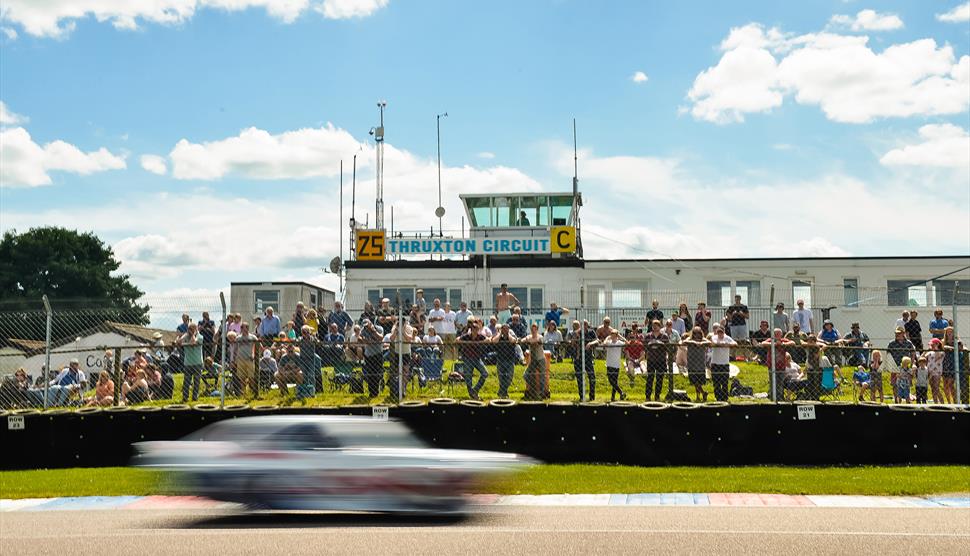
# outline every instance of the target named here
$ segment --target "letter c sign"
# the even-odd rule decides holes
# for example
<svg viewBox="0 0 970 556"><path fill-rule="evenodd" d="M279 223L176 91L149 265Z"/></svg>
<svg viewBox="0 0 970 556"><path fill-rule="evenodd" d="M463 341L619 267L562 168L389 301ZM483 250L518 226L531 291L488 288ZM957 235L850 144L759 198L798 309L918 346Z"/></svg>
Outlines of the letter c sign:
<svg viewBox="0 0 970 556"><path fill-rule="evenodd" d="M569 226L555 226L550 228L550 244L552 253L572 253L576 251L576 232L575 227Z"/></svg>

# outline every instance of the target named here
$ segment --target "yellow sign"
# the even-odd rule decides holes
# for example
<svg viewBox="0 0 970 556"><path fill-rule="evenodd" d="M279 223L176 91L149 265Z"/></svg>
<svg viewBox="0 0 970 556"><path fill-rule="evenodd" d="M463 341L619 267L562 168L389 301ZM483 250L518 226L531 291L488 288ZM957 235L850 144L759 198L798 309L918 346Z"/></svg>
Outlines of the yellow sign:
<svg viewBox="0 0 970 556"><path fill-rule="evenodd" d="M550 228L550 249L552 253L571 253L576 251L576 231L575 227L569 226L554 226Z"/></svg>
<svg viewBox="0 0 970 556"><path fill-rule="evenodd" d="M356 260L383 260L385 256L385 232L382 230L360 230L356 232Z"/></svg>

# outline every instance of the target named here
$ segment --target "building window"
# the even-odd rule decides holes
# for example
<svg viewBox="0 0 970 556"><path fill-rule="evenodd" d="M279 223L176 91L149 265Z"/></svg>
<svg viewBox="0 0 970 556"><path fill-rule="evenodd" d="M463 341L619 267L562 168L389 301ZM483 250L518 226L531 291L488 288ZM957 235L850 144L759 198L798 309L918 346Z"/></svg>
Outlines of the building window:
<svg viewBox="0 0 970 556"><path fill-rule="evenodd" d="M381 299L380 290L376 289L367 289L367 300L372 304L375 309L379 306L380 300Z"/></svg>
<svg viewBox="0 0 970 556"><path fill-rule="evenodd" d="M707 305L710 307L726 307L731 305L731 281L707 281Z"/></svg>
<svg viewBox="0 0 970 556"><path fill-rule="evenodd" d="M433 308L433 302L435 299L439 299L443 307L447 300L447 292L445 288L424 287L424 297L428 309Z"/></svg>
<svg viewBox="0 0 970 556"><path fill-rule="evenodd" d="M542 311L544 306L543 299L543 288L530 288L530 297L528 306L532 312L538 311Z"/></svg>
<svg viewBox="0 0 970 556"><path fill-rule="evenodd" d="M904 307L926 307L928 303L928 293L926 283L913 285L913 280L887 280L887 302L889 306Z"/></svg>
<svg viewBox="0 0 970 556"><path fill-rule="evenodd" d="M275 310L279 310L280 296L279 290L254 290L254 312L257 314L262 314L267 307L274 307Z"/></svg>
<svg viewBox="0 0 970 556"><path fill-rule="evenodd" d="M462 300L462 290L457 288L449 290L449 297L448 302L451 303L453 309L459 306Z"/></svg>
<svg viewBox="0 0 970 556"><path fill-rule="evenodd" d="M398 308L398 296L400 296L400 300L401 306L404 312L410 311L410 308L413 303L415 288L395 288L382 288L381 293L382 298L386 298L390 300L390 306L396 309Z"/></svg>
<svg viewBox="0 0 970 556"><path fill-rule="evenodd" d="M611 291L612 295L612 308L639 308L648 307L651 301L648 299L649 291L649 283L645 282L613 282Z"/></svg>
<svg viewBox="0 0 970 556"><path fill-rule="evenodd" d="M858 279L854 278L845 278L843 282L844 305L847 307L852 307L854 308L859 306L859 302Z"/></svg>
<svg viewBox="0 0 970 556"><path fill-rule="evenodd" d="M812 308L812 287L809 282L794 280L792 282L792 290L793 304L800 299L804 301L806 308Z"/></svg>
<svg viewBox="0 0 970 556"><path fill-rule="evenodd" d="M760 288L760 281L737 281L735 291L736 295L740 295L742 304L756 306L761 306L762 304Z"/></svg>
<svg viewBox="0 0 970 556"><path fill-rule="evenodd" d="M965 306L970 304L970 281L960 281L962 282L954 300L954 292L956 289L956 280L933 280L935 306L951 306L955 304Z"/></svg>
<svg viewBox="0 0 970 556"><path fill-rule="evenodd" d="M527 314L531 311L541 311L543 307L543 288L515 287L509 287L508 291L514 295L520 302L523 312ZM492 288L492 298L489 302L489 305L494 305L495 296L500 292L500 288ZM486 308L494 312L495 308L493 306Z"/></svg>

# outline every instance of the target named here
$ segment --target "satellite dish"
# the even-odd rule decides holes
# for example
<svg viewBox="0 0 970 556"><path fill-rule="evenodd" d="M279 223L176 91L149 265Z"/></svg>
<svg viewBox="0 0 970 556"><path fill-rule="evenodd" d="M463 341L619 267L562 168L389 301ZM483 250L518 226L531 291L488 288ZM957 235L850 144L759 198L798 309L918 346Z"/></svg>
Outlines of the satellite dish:
<svg viewBox="0 0 970 556"><path fill-rule="evenodd" d="M339 274L341 269L341 260L339 256L335 257L330 261L329 266L330 271L335 274Z"/></svg>
<svg viewBox="0 0 970 556"><path fill-rule="evenodd" d="M440 218L443 217L446 211L445 211L444 207L438 206L435 210L435 216Z"/></svg>

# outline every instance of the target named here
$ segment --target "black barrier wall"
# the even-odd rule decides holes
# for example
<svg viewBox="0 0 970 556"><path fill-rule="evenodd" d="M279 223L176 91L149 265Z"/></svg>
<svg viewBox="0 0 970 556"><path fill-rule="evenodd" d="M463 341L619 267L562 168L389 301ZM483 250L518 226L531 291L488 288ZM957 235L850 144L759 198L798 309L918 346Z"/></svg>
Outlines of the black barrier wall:
<svg viewBox="0 0 970 556"><path fill-rule="evenodd" d="M720 466L742 465L970 464L970 412L962 409L815 404L799 418L799 405L738 404L718 405L675 404L667 407L521 404L506 407L453 405L389 408L390 415L409 424L419 436L435 447L506 451L524 454L549 463L610 463L647 466L680 465ZM254 415L295 414L371 415L371 407L241 410L158 409L24 415L23 431L0 426L3 469L121 466L130 462L132 443L149 440L175 440L218 420Z"/></svg>

